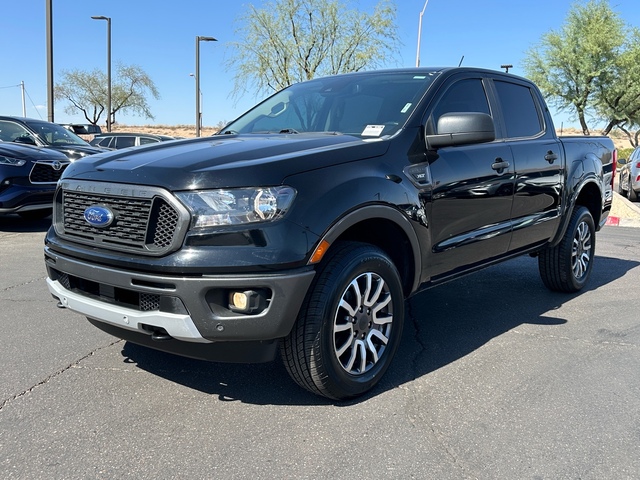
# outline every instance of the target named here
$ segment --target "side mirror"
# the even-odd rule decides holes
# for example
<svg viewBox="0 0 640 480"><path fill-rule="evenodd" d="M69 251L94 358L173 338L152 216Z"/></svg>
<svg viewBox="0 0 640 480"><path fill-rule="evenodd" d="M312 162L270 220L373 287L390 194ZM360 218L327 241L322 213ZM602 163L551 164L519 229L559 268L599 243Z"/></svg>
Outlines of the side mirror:
<svg viewBox="0 0 640 480"><path fill-rule="evenodd" d="M439 119L437 125L437 134L426 136L427 145L431 148L490 142L495 140L495 128L492 117L484 113L472 112L461 112L459 113L450 113L442 115Z"/></svg>
<svg viewBox="0 0 640 480"><path fill-rule="evenodd" d="M286 109L286 104L283 102L279 102L271 108L270 115L268 116L273 117L275 117L279 115L285 111Z"/></svg>
<svg viewBox="0 0 640 480"><path fill-rule="evenodd" d="M16 143L26 144L35 146L37 145L35 141L32 136L26 135L24 136L20 136L12 140Z"/></svg>

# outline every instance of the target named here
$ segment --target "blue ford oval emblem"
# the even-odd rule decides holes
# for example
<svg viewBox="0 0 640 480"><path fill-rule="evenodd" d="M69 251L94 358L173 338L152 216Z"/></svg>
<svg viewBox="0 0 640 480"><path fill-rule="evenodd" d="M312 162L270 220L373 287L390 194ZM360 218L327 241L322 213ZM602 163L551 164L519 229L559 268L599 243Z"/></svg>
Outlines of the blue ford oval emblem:
<svg viewBox="0 0 640 480"><path fill-rule="evenodd" d="M84 219L91 225L95 227L107 227L113 222L114 218L114 213L109 208L101 206L92 206L85 209L84 214Z"/></svg>

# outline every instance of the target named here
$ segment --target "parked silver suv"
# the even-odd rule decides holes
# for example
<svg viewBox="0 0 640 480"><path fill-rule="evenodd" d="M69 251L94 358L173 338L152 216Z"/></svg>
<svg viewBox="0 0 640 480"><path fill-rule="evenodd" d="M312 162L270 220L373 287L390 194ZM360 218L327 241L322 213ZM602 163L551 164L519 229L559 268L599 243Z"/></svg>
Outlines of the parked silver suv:
<svg viewBox="0 0 640 480"><path fill-rule="evenodd" d="M91 140L90 145L113 149L119 149L170 140L174 140L177 138L171 136L151 134L141 133L106 133L97 135Z"/></svg>
<svg viewBox="0 0 640 480"><path fill-rule="evenodd" d="M636 147L625 164L621 168L619 172L618 183L618 192L622 195L626 196L630 201L638 201L638 197L640 194L640 147Z"/></svg>

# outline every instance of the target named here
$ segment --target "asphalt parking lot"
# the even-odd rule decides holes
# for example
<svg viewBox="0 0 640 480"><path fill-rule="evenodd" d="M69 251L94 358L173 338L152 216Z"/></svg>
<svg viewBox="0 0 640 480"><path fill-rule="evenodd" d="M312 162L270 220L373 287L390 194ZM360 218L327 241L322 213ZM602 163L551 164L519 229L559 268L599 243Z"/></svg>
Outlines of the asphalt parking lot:
<svg viewBox="0 0 640 480"><path fill-rule="evenodd" d="M633 479L640 473L640 323L633 291L640 281L640 229L608 225L597 235L597 257L589 288L577 295L552 294L541 285L534 258L520 258L416 295L409 302L403 343L388 374L372 393L354 402L332 403L302 391L290 381L280 362L260 365L213 364L176 357L125 343L100 332L78 315L56 308L46 289L41 243L47 222L26 223L16 219L0 219L0 305L0 363L0 470L4 479L87 478L325 478L550 479Z"/></svg>

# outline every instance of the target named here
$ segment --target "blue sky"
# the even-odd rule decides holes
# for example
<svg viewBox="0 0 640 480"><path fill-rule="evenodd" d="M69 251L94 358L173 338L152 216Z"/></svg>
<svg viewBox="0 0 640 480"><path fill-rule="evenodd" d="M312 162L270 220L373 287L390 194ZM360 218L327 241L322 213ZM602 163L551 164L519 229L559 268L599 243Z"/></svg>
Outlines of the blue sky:
<svg viewBox="0 0 640 480"><path fill-rule="evenodd" d="M155 0L111 0L100 2L77 0L53 0L53 20L54 82L67 70L106 69L106 22L89 18L100 14L112 18L112 66L114 76L116 62L138 65L150 75L159 90L161 99L149 101L155 120L132 116L118 116L115 121L128 125L193 125L195 121L195 81L190 75L195 69L195 39L196 35L216 37L218 42L200 42L200 70L204 126L213 126L222 121L231 121L259 99L251 93L238 100L231 97L234 75L224 67L230 52L226 44L234 39L235 32L240 26L238 20L251 4L259 8L268 2L259 1L183 0L176 2L159 2ZM538 42L543 34L562 25L573 2L569 0L429 0L423 19L420 59L421 66L456 66L464 56L463 65L499 69L501 64L513 64L512 73L523 75L522 62L526 51ZM45 0L3 0L0 18L0 44L3 50L0 65L0 114L22 115L21 81L25 84L27 117L47 119ZM419 18L425 0L396 0L398 25L402 47L396 66L415 66ZM640 26L640 11L637 0L614 0L611 4L628 25ZM55 104L55 122L83 121L82 116L65 114L63 102ZM378 0L358 0L351 4L370 13ZM555 113L556 127L571 125L568 115Z"/></svg>

